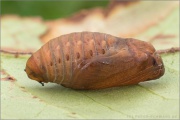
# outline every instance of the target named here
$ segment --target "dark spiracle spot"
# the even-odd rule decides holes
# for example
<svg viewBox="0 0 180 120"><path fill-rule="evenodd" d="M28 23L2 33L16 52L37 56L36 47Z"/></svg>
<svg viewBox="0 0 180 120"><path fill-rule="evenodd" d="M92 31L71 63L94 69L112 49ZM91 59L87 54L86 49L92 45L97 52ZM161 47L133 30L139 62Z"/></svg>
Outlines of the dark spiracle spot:
<svg viewBox="0 0 180 120"><path fill-rule="evenodd" d="M54 65L52 64L54 63L50 62L50 66Z"/></svg>
<svg viewBox="0 0 180 120"><path fill-rule="evenodd" d="M102 54L105 54L105 50L103 48L102 50Z"/></svg>
<svg viewBox="0 0 180 120"><path fill-rule="evenodd" d="M77 60L78 59L80 58L80 53L78 53L80 52L76 53Z"/></svg>
<svg viewBox="0 0 180 120"><path fill-rule="evenodd" d="M91 49L89 52L92 57L93 55L93 51Z"/></svg>
<svg viewBox="0 0 180 120"><path fill-rule="evenodd" d="M61 63L61 59L59 57L58 62L59 63Z"/></svg>
<svg viewBox="0 0 180 120"><path fill-rule="evenodd" d="M66 55L66 60L69 61L69 55Z"/></svg>
<svg viewBox="0 0 180 120"><path fill-rule="evenodd" d="M46 72L46 70L45 66L42 65L41 68L43 70Z"/></svg>

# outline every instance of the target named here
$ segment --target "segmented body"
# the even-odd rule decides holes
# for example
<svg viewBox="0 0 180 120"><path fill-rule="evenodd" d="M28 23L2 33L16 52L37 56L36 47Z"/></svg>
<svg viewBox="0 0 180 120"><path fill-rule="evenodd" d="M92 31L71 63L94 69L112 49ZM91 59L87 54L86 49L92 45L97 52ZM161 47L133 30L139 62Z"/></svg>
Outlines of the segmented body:
<svg viewBox="0 0 180 120"><path fill-rule="evenodd" d="M148 43L132 39L127 39L115 37L111 35L102 33L92 32L81 32L77 33L73 33L61 36L53 39L40 48L37 52L33 54L33 59L37 67L38 71L36 76L41 76L42 80L37 80L43 82L53 82L68 87L78 89L97 89L110 87L131 84L136 84L140 82L148 79L148 75L151 73L148 69L152 67L152 59L153 58L149 59L150 55L154 53L155 49ZM147 49L141 48L141 46L147 47ZM141 44L141 45L137 47L136 44Z"/></svg>
<svg viewBox="0 0 180 120"><path fill-rule="evenodd" d="M42 69L43 73L45 73L44 78L46 80L50 80L47 82L55 82L59 84L61 84L64 80L69 81L71 81L75 69L79 67L80 63L88 59L91 59L98 56L108 56L108 53L109 49L119 49L117 48L116 48L117 40L118 38L112 36L107 34L97 33L83 32L81 33L74 33L58 37L50 41L45 45L38 51L39 55L37 56L41 56L39 62L40 60L39 65ZM124 43L125 45L125 40Z"/></svg>

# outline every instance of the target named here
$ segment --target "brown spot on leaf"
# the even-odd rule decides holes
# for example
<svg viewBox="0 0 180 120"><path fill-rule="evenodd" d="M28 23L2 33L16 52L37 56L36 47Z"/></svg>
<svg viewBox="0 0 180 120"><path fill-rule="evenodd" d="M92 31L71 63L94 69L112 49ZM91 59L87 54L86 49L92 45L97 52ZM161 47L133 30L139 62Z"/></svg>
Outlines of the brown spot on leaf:
<svg viewBox="0 0 180 120"><path fill-rule="evenodd" d="M37 96L33 96L32 98L39 98Z"/></svg>
<svg viewBox="0 0 180 120"><path fill-rule="evenodd" d="M9 75L4 69L1 70L1 74L5 75L6 77L0 79L3 81L11 81L11 82L15 81L15 78L11 76L10 77L10 73Z"/></svg>
<svg viewBox="0 0 180 120"><path fill-rule="evenodd" d="M20 88L24 89L26 88L21 86Z"/></svg>
<svg viewBox="0 0 180 120"><path fill-rule="evenodd" d="M72 114L77 114L74 112L72 112Z"/></svg>
<svg viewBox="0 0 180 120"><path fill-rule="evenodd" d="M15 78L11 76L7 76L7 77L1 79L4 80L8 80L6 81L11 80L9 81L13 80L11 81L15 80Z"/></svg>

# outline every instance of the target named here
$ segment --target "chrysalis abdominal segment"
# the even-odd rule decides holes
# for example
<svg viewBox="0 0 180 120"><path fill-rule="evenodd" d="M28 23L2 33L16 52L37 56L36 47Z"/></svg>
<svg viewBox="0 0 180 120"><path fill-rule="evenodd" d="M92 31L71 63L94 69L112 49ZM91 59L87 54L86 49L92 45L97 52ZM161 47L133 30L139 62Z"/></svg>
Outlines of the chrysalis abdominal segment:
<svg viewBox="0 0 180 120"><path fill-rule="evenodd" d="M60 83L58 84L60 84L64 81L65 77L65 69L66 71L65 66L64 56L62 44L60 40L59 41L59 37L58 39L60 47L60 51L62 59L62 72L63 70L62 76L63 74L61 81L60 79Z"/></svg>
<svg viewBox="0 0 180 120"><path fill-rule="evenodd" d="M78 32L60 36L51 40L43 46L28 59L26 66L26 71L28 77L41 83L41 84L49 82L51 82L63 85L63 86L75 89L98 89L128 85L137 84L144 81L157 79L163 75L165 71L162 59L156 52L153 46L149 43L135 39L131 38L119 38L108 34L93 32Z"/></svg>

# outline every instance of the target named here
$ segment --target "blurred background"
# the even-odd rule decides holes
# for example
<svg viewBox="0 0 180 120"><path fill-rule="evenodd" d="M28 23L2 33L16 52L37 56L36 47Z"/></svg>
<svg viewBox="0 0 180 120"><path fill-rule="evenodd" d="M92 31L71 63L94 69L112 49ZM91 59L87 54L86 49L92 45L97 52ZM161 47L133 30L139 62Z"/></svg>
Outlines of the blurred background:
<svg viewBox="0 0 180 120"><path fill-rule="evenodd" d="M77 0L69 1L65 0L63 1L2 1L1 4L1 14L17 14L23 16L41 16L43 19L47 20L54 19L71 16L72 14L81 10L82 9L87 9L97 7L105 7L108 5L109 1L107 0L93 1L95 0L89 1Z"/></svg>

